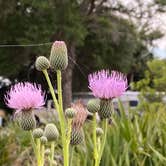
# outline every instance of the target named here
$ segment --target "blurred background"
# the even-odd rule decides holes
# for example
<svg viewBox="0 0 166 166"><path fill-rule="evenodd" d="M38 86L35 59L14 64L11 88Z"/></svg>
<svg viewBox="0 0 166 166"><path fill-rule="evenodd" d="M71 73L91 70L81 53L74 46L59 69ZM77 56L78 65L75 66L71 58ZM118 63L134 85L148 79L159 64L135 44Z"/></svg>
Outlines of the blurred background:
<svg viewBox="0 0 166 166"><path fill-rule="evenodd" d="M63 74L63 91L65 107L69 106L73 99L73 94L76 94L76 98L83 92L88 92L88 74L97 70L104 69L117 70L126 73L130 85L128 90L136 91L140 93L151 103L155 103L154 109L162 104L162 109L164 108L162 103L165 96L166 86L166 4L166 0L0 0L0 91L0 116L4 118L6 110L10 112L5 106L3 98L4 94L10 85L20 81L27 81L41 83L43 88L47 90L47 85L43 75L35 69L34 65L36 58L41 55L49 57L51 46L55 40L64 40L67 44L69 60L69 64L67 69ZM52 80L55 84L55 76L50 69L49 73L52 75Z"/></svg>

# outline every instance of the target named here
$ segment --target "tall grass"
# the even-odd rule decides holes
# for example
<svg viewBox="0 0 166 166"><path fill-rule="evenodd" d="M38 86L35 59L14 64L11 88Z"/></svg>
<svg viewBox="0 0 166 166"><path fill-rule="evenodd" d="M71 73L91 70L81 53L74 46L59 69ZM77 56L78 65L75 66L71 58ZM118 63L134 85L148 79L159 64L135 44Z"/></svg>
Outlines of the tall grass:
<svg viewBox="0 0 166 166"><path fill-rule="evenodd" d="M120 113L118 114L114 112L111 119L111 123L109 126L108 135L103 157L102 156L101 166L166 166L166 110L164 106L155 107L157 106L148 103L146 107L144 107L148 110L127 110L127 113L124 109L121 103L119 103L119 109ZM87 146L86 151L82 157L82 161L86 159L86 166L93 166L93 161L92 152L93 146L91 138L91 126L89 122L86 125L85 135Z"/></svg>
<svg viewBox="0 0 166 166"><path fill-rule="evenodd" d="M124 110L124 109L121 103L119 103L119 113L114 112L111 118L111 122L109 126L106 145L104 150L104 154L101 162L101 166L165 166L166 160L166 107L163 105L148 104L140 109L131 110ZM4 166L6 165L10 166L12 162L7 161L9 160L19 158L23 150L30 146L27 142L28 138L26 133L20 134L17 133L23 133L16 127L11 127L11 125L7 130L11 130L7 135L2 137L2 129L0 132L1 137L0 144L1 149L0 150L1 154L0 159L0 165ZM92 128L92 124L90 120L84 125L84 135L85 139L82 144L74 148L73 155L73 162L72 166L93 166L93 155ZM12 144L20 146L21 143L23 149L16 148L16 156L11 158L9 153L13 153L9 150ZM57 145L56 153L59 155L61 150L61 146ZM59 161L59 166L62 164ZM16 137L16 139L13 138Z"/></svg>

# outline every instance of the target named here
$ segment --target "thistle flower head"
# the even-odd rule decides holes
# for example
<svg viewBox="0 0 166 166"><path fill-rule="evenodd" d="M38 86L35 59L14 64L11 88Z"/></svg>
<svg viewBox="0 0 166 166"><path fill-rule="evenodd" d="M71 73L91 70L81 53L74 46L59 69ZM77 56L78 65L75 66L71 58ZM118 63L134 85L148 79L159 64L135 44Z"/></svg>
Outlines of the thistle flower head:
<svg viewBox="0 0 166 166"><path fill-rule="evenodd" d="M76 145L80 144L83 140L83 134L81 130L80 131L78 130L72 130L71 134L71 138L70 143L72 145Z"/></svg>
<svg viewBox="0 0 166 166"><path fill-rule="evenodd" d="M33 110L28 110L30 111L21 111L19 112L20 116L19 120L18 123L19 121L19 125L23 130L27 131L32 130L36 127L36 120L33 112L31 111Z"/></svg>
<svg viewBox="0 0 166 166"><path fill-rule="evenodd" d="M50 66L50 62L49 61L46 57L42 56L40 56L36 59L35 66L38 71L40 71L47 70Z"/></svg>
<svg viewBox="0 0 166 166"><path fill-rule="evenodd" d="M73 119L72 124L72 128L75 130L80 130L80 129L83 125L87 117L87 113L88 115L87 111L83 105L79 100L78 102L77 102L74 104L72 104L72 108L76 111L76 113Z"/></svg>
<svg viewBox="0 0 166 166"><path fill-rule="evenodd" d="M49 141L54 141L59 137L59 133L57 127L52 123L48 123L50 124L47 124L44 131L44 135L47 139Z"/></svg>
<svg viewBox="0 0 166 166"><path fill-rule="evenodd" d="M39 138L43 136L44 131L40 128L37 128L33 130L33 137L35 138Z"/></svg>
<svg viewBox="0 0 166 166"><path fill-rule="evenodd" d="M108 70L102 70L95 73L89 75L88 80L89 78L89 88L92 92L94 96L99 98L106 99L110 99L121 96L126 90L127 88L127 79L125 75L121 73L116 71L112 71L111 74L110 74Z"/></svg>
<svg viewBox="0 0 166 166"><path fill-rule="evenodd" d="M45 155L48 156L49 156L51 152L50 149L46 149L45 151Z"/></svg>
<svg viewBox="0 0 166 166"><path fill-rule="evenodd" d="M53 46L61 48L64 47L65 43L64 41L55 41L53 44Z"/></svg>
<svg viewBox="0 0 166 166"><path fill-rule="evenodd" d="M63 70L66 69L66 68L68 64L68 60L67 49L66 45L64 41L55 41L52 46L51 50L50 59L50 65L53 71L59 70Z"/></svg>
<svg viewBox="0 0 166 166"><path fill-rule="evenodd" d="M65 114L67 118L72 119L75 115L76 113L74 109L72 108L68 108L65 110Z"/></svg>
<svg viewBox="0 0 166 166"><path fill-rule="evenodd" d="M43 136L40 138L40 140L42 144L46 144L48 140L47 141L47 137Z"/></svg>
<svg viewBox="0 0 166 166"><path fill-rule="evenodd" d="M103 135L104 133L103 129L98 127L97 129L96 127L96 133L97 137L99 137Z"/></svg>
<svg viewBox="0 0 166 166"><path fill-rule="evenodd" d="M18 111L30 110L34 108L39 108L45 104L45 93L41 90L41 86L34 83L35 84L32 84L28 82L20 82L11 87L11 88L7 93L5 96L5 102L7 106L13 109L20 110Z"/></svg>
<svg viewBox="0 0 166 166"><path fill-rule="evenodd" d="M98 99L93 99L89 100L87 104L87 108L89 112L94 113L98 112L100 108L100 100Z"/></svg>

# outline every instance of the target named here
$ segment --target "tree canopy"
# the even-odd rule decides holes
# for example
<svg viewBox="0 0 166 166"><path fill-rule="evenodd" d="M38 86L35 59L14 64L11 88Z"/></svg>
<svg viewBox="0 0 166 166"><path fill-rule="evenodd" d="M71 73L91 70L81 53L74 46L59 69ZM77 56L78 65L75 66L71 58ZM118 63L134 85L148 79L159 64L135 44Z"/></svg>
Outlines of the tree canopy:
<svg viewBox="0 0 166 166"><path fill-rule="evenodd" d="M117 70L133 75L140 77L142 70L144 70L146 66L146 60L152 57L148 50L147 45L151 44L154 39L161 37L162 34L157 30L150 30L148 21L152 16L150 7L148 9L141 8L140 1L136 1L138 8L138 10L124 6L120 1L116 1L98 0L84 0L80 1L72 0L47 0L43 1L23 0L0 0L0 8L1 12L0 19L0 38L1 44L9 45L12 44L20 45L38 43L45 43L52 42L55 40L63 40L67 43L69 55L69 66L66 73L64 73L64 78L65 82L69 82L68 87L68 91L71 91L72 77L74 78L73 84L75 88L73 90L85 90L87 80L85 81L89 72L102 68L107 68ZM0 75L6 76L13 79L28 79L29 73L30 70L34 70L34 62L36 57L40 55L49 56L50 48L51 44L46 44L39 47L0 47ZM130 17L143 22L143 24L139 24ZM79 69L85 76L81 78ZM75 65L75 69L74 76L71 74ZM33 74L30 80L37 79Z"/></svg>

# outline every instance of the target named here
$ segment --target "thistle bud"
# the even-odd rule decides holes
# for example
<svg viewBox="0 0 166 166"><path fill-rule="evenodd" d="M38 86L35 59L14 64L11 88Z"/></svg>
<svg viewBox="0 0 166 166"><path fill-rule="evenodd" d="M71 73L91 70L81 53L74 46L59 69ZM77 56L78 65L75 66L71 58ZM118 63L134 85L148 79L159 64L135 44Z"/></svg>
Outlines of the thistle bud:
<svg viewBox="0 0 166 166"><path fill-rule="evenodd" d="M54 160L52 164L53 166L57 166L57 162Z"/></svg>
<svg viewBox="0 0 166 166"><path fill-rule="evenodd" d="M36 126L36 121L33 113L31 113L33 112L28 110L26 111L27 110L23 111L22 110L21 115L19 119L19 124L22 129L28 131L26 130L31 130L35 128Z"/></svg>
<svg viewBox="0 0 166 166"><path fill-rule="evenodd" d="M87 106L88 111L92 113L98 112L100 108L100 100L98 99L92 99L88 101Z"/></svg>
<svg viewBox="0 0 166 166"><path fill-rule="evenodd" d="M46 149L45 151L45 155L49 156L51 152L50 149Z"/></svg>
<svg viewBox="0 0 166 166"><path fill-rule="evenodd" d="M43 136L43 130L40 128L36 128L38 129L34 129L33 132L33 137L35 138L39 138Z"/></svg>
<svg viewBox="0 0 166 166"><path fill-rule="evenodd" d="M76 145L80 144L83 140L83 135L81 131L77 130L73 130L71 134L71 138L70 143L72 145Z"/></svg>
<svg viewBox="0 0 166 166"><path fill-rule="evenodd" d="M40 56L36 59L35 66L38 71L40 71L47 70L50 66L50 62L49 61L46 57L42 56Z"/></svg>
<svg viewBox="0 0 166 166"><path fill-rule="evenodd" d="M66 68L68 64L68 61L67 50L65 42L61 41L55 41L52 46L51 51L50 58L50 62L51 68L54 70L52 71L61 70L67 69Z"/></svg>
<svg viewBox="0 0 166 166"><path fill-rule="evenodd" d="M47 137L43 136L40 138L42 144L46 144L47 142Z"/></svg>
<svg viewBox="0 0 166 166"><path fill-rule="evenodd" d="M72 108L68 108L67 110L66 108L65 114L67 118L72 119L75 115L76 113L74 109Z"/></svg>
<svg viewBox="0 0 166 166"><path fill-rule="evenodd" d="M101 118L109 118L111 115L112 108L112 104L111 100L107 99L102 99L100 102L100 110L98 112Z"/></svg>
<svg viewBox="0 0 166 166"><path fill-rule="evenodd" d="M103 135L104 133L102 129L103 128L96 128L96 133L97 137L99 137Z"/></svg>
<svg viewBox="0 0 166 166"><path fill-rule="evenodd" d="M59 137L59 133L55 125L51 123L49 124L47 124L45 128L44 135L46 138L47 136L47 140L50 141L54 141Z"/></svg>

